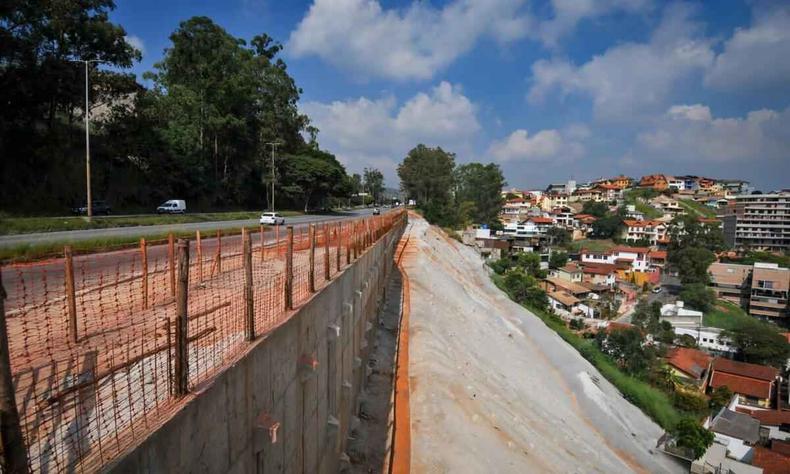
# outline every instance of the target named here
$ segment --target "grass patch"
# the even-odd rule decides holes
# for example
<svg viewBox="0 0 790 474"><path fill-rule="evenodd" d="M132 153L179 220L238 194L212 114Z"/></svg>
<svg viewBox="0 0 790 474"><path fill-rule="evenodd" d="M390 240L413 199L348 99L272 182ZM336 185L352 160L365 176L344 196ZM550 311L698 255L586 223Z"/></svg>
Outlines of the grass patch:
<svg viewBox="0 0 790 474"><path fill-rule="evenodd" d="M644 214L647 219L655 219L663 216L662 212L650 205L644 202L638 201L634 203L636 210Z"/></svg>
<svg viewBox="0 0 790 474"><path fill-rule="evenodd" d="M169 232L161 232L132 236L124 236L73 241L67 240L48 243L24 244L4 248L0 248L0 262L7 263L20 263L56 257L62 257L64 245L71 245L75 254L82 254L113 251L138 246L141 238L145 238L149 244L154 245L167 242ZM195 238L195 231L172 232L176 238ZM226 229L220 231L222 236L241 234L240 228ZM202 231L205 238L213 238L216 234L216 230ZM259 225L244 227L248 230L256 233L259 229Z"/></svg>
<svg viewBox="0 0 790 474"><path fill-rule="evenodd" d="M598 371L618 389L626 399L636 406L667 431L671 431L685 414L674 407L671 399L667 394L645 382L621 371L614 362L597 347L594 341L580 337L567 328L563 320L558 317L543 310L524 305L522 305L538 317L564 340L572 346L586 359L595 366ZM492 279L498 287L504 291L501 275L492 275Z"/></svg>
<svg viewBox="0 0 790 474"><path fill-rule="evenodd" d="M579 252L583 248L596 252L602 252L610 249L616 245L611 239L582 239L584 240L573 241L569 242L566 246L567 249L572 252Z"/></svg>
<svg viewBox="0 0 790 474"><path fill-rule="evenodd" d="M220 221L229 220L256 219L262 213L258 211L241 211L239 212L196 213L193 214L163 215L107 216L94 216L90 222L86 217L77 216L69 217L0 217L0 235L22 234L31 233L107 228L157 225ZM303 213L296 211L281 211L281 215L288 216L300 215Z"/></svg>
<svg viewBox="0 0 790 474"><path fill-rule="evenodd" d="M717 301L712 310L703 315L703 323L705 326L725 329L732 329L740 323L753 321L753 318L748 315L742 308L730 302L724 301Z"/></svg>
<svg viewBox="0 0 790 474"><path fill-rule="evenodd" d="M713 209L705 205L692 200L686 199L678 199L678 203L689 213L698 217L711 218L716 217L716 211Z"/></svg>

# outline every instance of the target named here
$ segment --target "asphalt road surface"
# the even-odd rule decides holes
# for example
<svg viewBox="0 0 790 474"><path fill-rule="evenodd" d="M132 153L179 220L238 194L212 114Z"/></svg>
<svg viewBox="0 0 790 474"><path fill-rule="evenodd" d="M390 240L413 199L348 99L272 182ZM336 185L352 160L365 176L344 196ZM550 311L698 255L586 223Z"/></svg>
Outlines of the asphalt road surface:
<svg viewBox="0 0 790 474"><path fill-rule="evenodd" d="M142 237L146 235L159 234L170 232L222 230L258 224L258 219L237 220L171 224L93 229L20 234L0 236L0 247L9 247L24 244L44 244L54 242L73 242L101 238L126 237ZM297 226L303 224L330 221L349 218L356 218L371 214L373 209L366 209L331 215L306 215L286 217L286 225L292 225Z"/></svg>

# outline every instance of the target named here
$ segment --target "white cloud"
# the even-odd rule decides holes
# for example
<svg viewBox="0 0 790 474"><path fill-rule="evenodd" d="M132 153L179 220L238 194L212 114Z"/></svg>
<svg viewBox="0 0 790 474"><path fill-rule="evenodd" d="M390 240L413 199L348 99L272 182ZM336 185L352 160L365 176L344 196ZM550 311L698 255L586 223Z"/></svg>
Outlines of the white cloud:
<svg viewBox="0 0 790 474"><path fill-rule="evenodd" d="M509 41L524 37L529 23L528 17L519 13L524 0L455 0L439 10L419 1L404 10L384 9L377 0L316 0L289 38L288 51L295 56L317 55L327 62L366 76L378 76L399 79L426 79L472 48L480 36L489 35L500 41Z"/></svg>
<svg viewBox="0 0 790 474"><path fill-rule="evenodd" d="M615 46L579 66L562 59L538 60L532 67L533 76L528 98L532 103L539 102L552 92L558 89L562 96L574 93L592 97L595 115L600 118L621 120L625 119L632 120L642 114L663 109L671 95L674 85L698 72L702 71L712 63L714 55L711 41L700 36L700 26L690 20L693 10L686 5L674 5L665 9L661 22L652 35L649 43L626 43Z"/></svg>
<svg viewBox="0 0 790 474"><path fill-rule="evenodd" d="M462 92L460 87L443 81L428 93L418 93L400 106L392 96L372 100L364 97L353 100L335 101L330 103L306 102L299 108L311 117L312 123L320 129L319 140L322 147L332 151L352 171L359 171L366 166L375 166L383 171L391 185L397 182L395 175L396 166L410 149L420 143L432 146L438 145L455 152L471 152L471 142L480 128L476 115L476 107Z"/></svg>
<svg viewBox="0 0 790 474"><path fill-rule="evenodd" d="M487 153L499 162L518 161L542 162L553 161L563 161L576 159L584 155L584 147L577 141L555 129L542 130L531 136L527 130L519 129L512 132L506 139L492 142ZM570 135L581 130L577 128Z"/></svg>
<svg viewBox="0 0 790 474"><path fill-rule="evenodd" d="M596 18L615 11L621 11L633 13L648 10L652 5L652 0L551 0L553 17L546 21L539 23L534 30L530 32L530 36L537 37L545 44L549 46L556 46L559 40L573 31L579 22L586 18Z"/></svg>
<svg viewBox="0 0 790 474"><path fill-rule="evenodd" d="M650 159L707 161L720 163L744 161L754 164L768 160L790 160L790 136L786 132L790 127L790 107L781 112L765 109L749 112L745 117L723 118L714 118L709 108L699 104L695 105L678 105L671 107L665 115L657 121L652 130L641 133L637 136L637 144L642 147L643 156Z"/></svg>
<svg viewBox="0 0 790 474"><path fill-rule="evenodd" d="M790 49L790 5L776 8L763 8L758 3L753 10L753 20L750 28L737 28L732 37L725 42L723 52L716 57L715 62L704 78L707 86L723 89L739 89L743 88L756 89L787 84L790 79L790 61L787 60Z"/></svg>
<svg viewBox="0 0 790 474"><path fill-rule="evenodd" d="M138 50L139 50L142 55L145 55L145 46L143 40L139 37L135 35L126 35L125 39L127 43L128 43L133 47Z"/></svg>

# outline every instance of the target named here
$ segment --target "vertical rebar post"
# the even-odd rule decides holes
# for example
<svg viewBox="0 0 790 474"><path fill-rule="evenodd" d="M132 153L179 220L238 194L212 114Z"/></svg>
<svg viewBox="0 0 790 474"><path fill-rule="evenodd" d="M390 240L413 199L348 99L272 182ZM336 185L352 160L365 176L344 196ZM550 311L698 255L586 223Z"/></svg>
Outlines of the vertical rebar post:
<svg viewBox="0 0 790 474"><path fill-rule="evenodd" d="M68 332L69 338L72 343L78 343L78 336L76 302L76 291L75 287L73 263L72 246L64 246L65 276L65 288L67 304L68 320Z"/></svg>
<svg viewBox="0 0 790 474"><path fill-rule="evenodd" d="M252 253L251 235L244 229L242 229L243 262L245 282L244 288L245 310L245 337L247 341L252 341L255 337L255 329L253 292Z"/></svg>
<svg viewBox="0 0 790 474"><path fill-rule="evenodd" d="M189 363L188 358L188 293L189 271L189 242L183 238L178 240L178 274L176 298L175 345L175 376L174 391L176 396L184 396L188 390Z"/></svg>

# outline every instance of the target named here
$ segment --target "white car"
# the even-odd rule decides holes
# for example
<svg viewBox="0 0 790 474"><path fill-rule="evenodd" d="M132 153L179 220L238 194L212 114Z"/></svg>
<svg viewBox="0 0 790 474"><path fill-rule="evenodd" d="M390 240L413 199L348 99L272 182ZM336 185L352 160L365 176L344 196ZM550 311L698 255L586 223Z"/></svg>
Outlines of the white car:
<svg viewBox="0 0 790 474"><path fill-rule="evenodd" d="M278 213L274 212L266 212L261 214L260 220L260 224L273 225L281 225L285 224L284 217Z"/></svg>
<svg viewBox="0 0 790 474"><path fill-rule="evenodd" d="M186 211L186 204L184 200L169 200L158 206L156 212L159 214L184 214Z"/></svg>

